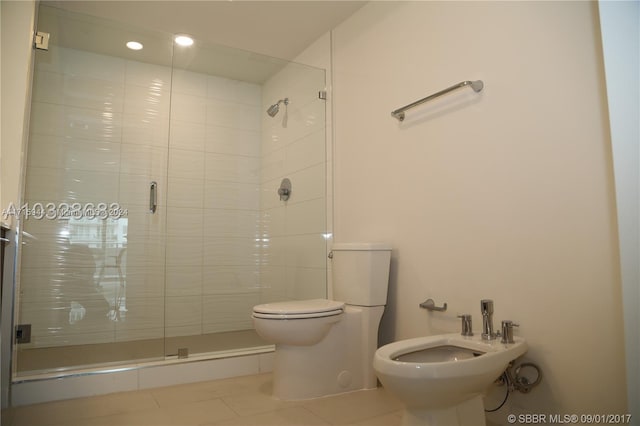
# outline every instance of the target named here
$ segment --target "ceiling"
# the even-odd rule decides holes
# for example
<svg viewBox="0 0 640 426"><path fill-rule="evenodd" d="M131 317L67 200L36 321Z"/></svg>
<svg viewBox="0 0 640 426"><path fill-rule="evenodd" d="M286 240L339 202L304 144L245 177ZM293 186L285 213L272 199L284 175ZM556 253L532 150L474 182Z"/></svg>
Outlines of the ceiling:
<svg viewBox="0 0 640 426"><path fill-rule="evenodd" d="M110 19L141 28L173 34L186 32L199 41L232 47L283 59L292 60L311 43L344 20L365 4L365 1L305 1L244 1L240 0L214 1L102 1L98 0L82 1L46 0L41 3L70 11Z"/></svg>

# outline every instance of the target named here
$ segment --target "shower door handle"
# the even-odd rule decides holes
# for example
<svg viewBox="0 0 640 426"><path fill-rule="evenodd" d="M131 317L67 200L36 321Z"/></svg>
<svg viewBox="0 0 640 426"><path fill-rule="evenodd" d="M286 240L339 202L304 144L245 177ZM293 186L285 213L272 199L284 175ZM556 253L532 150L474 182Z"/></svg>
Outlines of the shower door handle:
<svg viewBox="0 0 640 426"><path fill-rule="evenodd" d="M157 182L153 180L150 184L149 208L150 213L154 214L156 212L157 206Z"/></svg>

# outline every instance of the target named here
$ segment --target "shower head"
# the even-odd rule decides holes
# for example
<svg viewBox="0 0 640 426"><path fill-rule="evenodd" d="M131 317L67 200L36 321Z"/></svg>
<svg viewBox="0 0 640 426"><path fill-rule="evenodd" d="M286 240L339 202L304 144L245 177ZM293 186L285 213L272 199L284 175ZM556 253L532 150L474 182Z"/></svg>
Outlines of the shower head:
<svg viewBox="0 0 640 426"><path fill-rule="evenodd" d="M288 105L289 101L288 97L280 100L276 103L272 105L266 110L267 114L271 117L275 117L275 116L279 111L279 107L280 103L285 103L283 104Z"/></svg>

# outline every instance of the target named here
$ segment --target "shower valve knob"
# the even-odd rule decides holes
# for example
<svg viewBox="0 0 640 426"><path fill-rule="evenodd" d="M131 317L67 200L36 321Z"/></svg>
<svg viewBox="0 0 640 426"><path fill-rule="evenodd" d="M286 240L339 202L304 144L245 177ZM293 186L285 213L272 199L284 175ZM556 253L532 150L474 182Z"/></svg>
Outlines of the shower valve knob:
<svg viewBox="0 0 640 426"><path fill-rule="evenodd" d="M281 183L279 188L277 191L281 201L286 201L290 198L291 192L291 182L288 178L284 178Z"/></svg>
<svg viewBox="0 0 640 426"><path fill-rule="evenodd" d="M281 188L277 190L280 197L280 200L286 201L288 200L290 191L288 189L284 188Z"/></svg>

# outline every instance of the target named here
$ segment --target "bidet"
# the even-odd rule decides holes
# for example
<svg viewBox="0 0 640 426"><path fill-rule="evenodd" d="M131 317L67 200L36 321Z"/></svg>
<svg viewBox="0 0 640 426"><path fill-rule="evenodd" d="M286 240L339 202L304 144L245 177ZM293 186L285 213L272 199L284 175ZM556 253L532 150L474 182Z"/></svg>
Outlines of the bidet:
<svg viewBox="0 0 640 426"><path fill-rule="evenodd" d="M410 339L396 342L383 346L376 351L373 364L374 369L383 386L405 404L403 419L403 425L442 426L455 426L468 425L481 426L485 424L483 395L486 390L505 370L510 362L527 352L527 345L523 338L513 337L514 343L504 344L497 339L487 340L480 336L465 336L455 333Z"/></svg>

